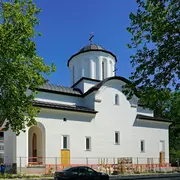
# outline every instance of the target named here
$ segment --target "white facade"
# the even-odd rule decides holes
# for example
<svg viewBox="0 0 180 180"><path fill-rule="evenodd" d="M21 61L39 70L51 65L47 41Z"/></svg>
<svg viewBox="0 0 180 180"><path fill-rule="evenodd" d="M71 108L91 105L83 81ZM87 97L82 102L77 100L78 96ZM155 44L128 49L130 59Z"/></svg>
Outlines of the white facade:
<svg viewBox="0 0 180 180"><path fill-rule="evenodd" d="M61 150L66 148L70 150L71 164L84 163L85 157L94 158L117 158L121 157L146 158L159 158L160 151L164 151L167 162L169 158L169 127L170 123L165 121L153 118L153 112L138 106L138 99L135 95L132 100L128 101L126 97L122 92L122 86L128 81L123 78L114 76L114 67L116 62L114 56L105 52L98 51L94 52L88 51L79 54L71 59L69 66L71 73L71 84L77 83L72 87L80 89L81 93L72 94L72 88L65 92L61 87L57 90L43 88L39 89L39 93L35 100L41 104L41 112L37 120L39 126L27 128L26 133L22 133L16 137L14 133L10 131L5 133L5 157L10 157L7 159L5 158L5 163L12 163L16 161L19 165L17 158L25 158L21 165L26 166L30 160L29 159L35 155L38 157L43 157L42 164L52 164L55 160L49 157L61 157ZM104 80L102 82L102 61L106 59L106 67Z"/></svg>
<svg viewBox="0 0 180 180"><path fill-rule="evenodd" d="M106 52L97 51L95 52L89 52L83 53L79 55L72 58L69 64L70 73L71 81L71 85L72 85L77 82L80 78L85 77L98 80L102 80L106 78L114 76L115 64L115 58L110 54ZM103 65L103 69L102 67Z"/></svg>

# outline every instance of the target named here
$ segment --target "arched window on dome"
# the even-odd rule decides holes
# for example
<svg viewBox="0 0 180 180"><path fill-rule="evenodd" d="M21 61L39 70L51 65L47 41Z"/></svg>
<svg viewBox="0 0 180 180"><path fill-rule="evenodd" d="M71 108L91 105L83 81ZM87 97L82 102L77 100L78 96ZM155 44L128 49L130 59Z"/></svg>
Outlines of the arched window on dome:
<svg viewBox="0 0 180 180"><path fill-rule="evenodd" d="M110 76L113 76L113 65L111 60L109 64L110 67L109 68L110 72L109 73Z"/></svg>
<svg viewBox="0 0 180 180"><path fill-rule="evenodd" d="M102 61L102 80L104 80L105 76L105 63L106 62Z"/></svg>
<svg viewBox="0 0 180 180"><path fill-rule="evenodd" d="M117 94L115 94L115 105L119 105L119 95Z"/></svg>

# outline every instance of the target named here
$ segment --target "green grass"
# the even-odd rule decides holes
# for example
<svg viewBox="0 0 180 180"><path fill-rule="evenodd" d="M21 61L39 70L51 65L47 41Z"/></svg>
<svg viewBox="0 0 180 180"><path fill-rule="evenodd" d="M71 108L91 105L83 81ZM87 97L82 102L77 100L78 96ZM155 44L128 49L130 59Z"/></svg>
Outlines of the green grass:
<svg viewBox="0 0 180 180"><path fill-rule="evenodd" d="M4 175L0 174L0 179L14 179L19 178L19 179L23 178L27 178L27 179L31 178L35 178L37 179L51 177L53 176L51 175L52 176L48 175L30 175L22 174L22 175L18 173L19 174L11 174L5 173Z"/></svg>

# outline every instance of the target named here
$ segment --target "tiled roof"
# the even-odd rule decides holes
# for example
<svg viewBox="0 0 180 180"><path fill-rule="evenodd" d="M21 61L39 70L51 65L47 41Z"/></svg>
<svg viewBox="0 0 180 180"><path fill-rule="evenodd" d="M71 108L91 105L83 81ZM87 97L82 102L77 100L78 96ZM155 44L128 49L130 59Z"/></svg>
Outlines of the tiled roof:
<svg viewBox="0 0 180 180"><path fill-rule="evenodd" d="M42 91L51 92L58 93L62 93L75 95L79 96L77 95L82 95L82 92L78 89L67 87L56 85L51 84L47 83L43 84L42 86L40 86L37 88L35 89Z"/></svg>
<svg viewBox="0 0 180 180"><path fill-rule="evenodd" d="M83 94L80 89L75 88L71 87L67 87L46 83L43 85L37 88L36 89L40 91L56 93L70 95L75 96L84 97L94 91L97 90L107 82L111 80L120 80L126 83L130 83L131 82L127 79L123 77L119 76L112 76L114 77L110 77L105 79L101 81L91 88L86 92ZM88 79L86 78L84 77L80 79L80 81L84 79ZM88 77L89 81L90 79ZM136 95L138 96L137 93Z"/></svg>
<svg viewBox="0 0 180 180"><path fill-rule="evenodd" d="M93 109L88 108L83 106L79 106L67 105L57 103L47 102L34 100L33 102L34 106L36 106L44 108L58 109L62 110L75 111L87 113L92 113L94 114L98 112Z"/></svg>
<svg viewBox="0 0 180 180"><path fill-rule="evenodd" d="M80 50L79 52L84 52L90 50L106 50L104 48L99 45L95 44L90 44L85 46L81 49Z"/></svg>
<svg viewBox="0 0 180 180"><path fill-rule="evenodd" d="M168 119L161 118L157 117L153 117L139 114L137 114L136 118L139 119L141 119L153 121L166 122L167 122L171 123L172 121Z"/></svg>

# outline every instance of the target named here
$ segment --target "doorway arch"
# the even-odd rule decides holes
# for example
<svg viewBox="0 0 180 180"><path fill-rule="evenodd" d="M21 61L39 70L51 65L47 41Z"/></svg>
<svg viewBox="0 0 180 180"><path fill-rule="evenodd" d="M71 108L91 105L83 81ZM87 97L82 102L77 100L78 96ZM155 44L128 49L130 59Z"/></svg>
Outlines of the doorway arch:
<svg viewBox="0 0 180 180"><path fill-rule="evenodd" d="M38 122L37 126L33 126L29 128L28 135L28 158L29 156L28 164L31 165L44 165L45 163L45 129L43 124Z"/></svg>

